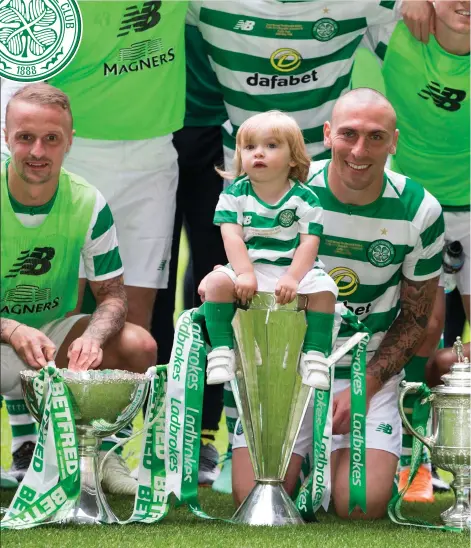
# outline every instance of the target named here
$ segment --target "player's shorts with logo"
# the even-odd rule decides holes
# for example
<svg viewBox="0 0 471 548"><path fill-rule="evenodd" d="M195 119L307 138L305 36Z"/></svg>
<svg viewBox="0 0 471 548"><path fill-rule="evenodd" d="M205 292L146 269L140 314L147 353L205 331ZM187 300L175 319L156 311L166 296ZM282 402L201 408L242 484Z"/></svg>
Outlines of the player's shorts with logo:
<svg viewBox="0 0 471 548"><path fill-rule="evenodd" d="M23 362L21 358L17 355L13 347L7 344L0 344L0 365L1 369L0 380L0 393L17 399L22 399L19 373L25 370L32 369ZM57 319L46 324L41 327L40 331L52 341L58 351L66 337L76 322L87 315L82 314L78 314L69 317Z"/></svg>
<svg viewBox="0 0 471 548"><path fill-rule="evenodd" d="M124 268L124 280L126 285L153 288L167 288L178 181L177 153L172 142L172 134L147 140L127 141L109 141L75 138L70 152L64 164L66 169L81 176L101 191L110 206L116 224L121 256Z"/></svg>
<svg viewBox="0 0 471 548"><path fill-rule="evenodd" d="M331 277L327 275L321 267L316 267L309 271L299 284L298 289L298 294L305 295L326 291L332 292L337 297L338 289ZM280 278L287 273L288 267L258 263L253 264L258 286L257 290L263 292L274 292L277 283ZM215 272L224 272L235 284L237 276L230 266L228 265L217 268Z"/></svg>
<svg viewBox="0 0 471 548"><path fill-rule="evenodd" d="M402 439L402 423L399 415L398 404L399 384L404 375L401 373L391 378L384 386L371 400L366 419L366 448L382 450L393 454L399 458L401 453ZM313 408L313 399L311 399L298 435L293 452L303 457L309 454L312 463ZM239 417L236 426L233 441L233 449L247 447L246 441L241 422ZM332 436L332 452L339 449L350 448L350 434ZM334 394L339 393L350 386L350 380L336 379L334 383Z"/></svg>

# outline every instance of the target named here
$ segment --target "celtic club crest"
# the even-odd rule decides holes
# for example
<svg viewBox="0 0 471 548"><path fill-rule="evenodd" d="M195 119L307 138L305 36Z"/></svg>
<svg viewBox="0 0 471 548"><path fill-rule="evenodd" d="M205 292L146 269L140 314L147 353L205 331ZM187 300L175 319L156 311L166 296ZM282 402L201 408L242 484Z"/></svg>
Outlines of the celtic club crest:
<svg viewBox="0 0 471 548"><path fill-rule="evenodd" d="M335 37L338 33L339 27L338 23L334 20L330 18L323 18L313 23L312 33L314 38L320 41L328 41Z"/></svg>
<svg viewBox="0 0 471 548"><path fill-rule="evenodd" d="M14 80L22 82L33 82L48 79L60 72L71 62L78 49L82 34L82 23L81 14L76 0L2 0L0 4L0 76L10 80Z"/></svg>
<svg viewBox="0 0 471 548"><path fill-rule="evenodd" d="M295 219L295 214L293 210L288 209L280 212L278 218L278 222L282 227L287 228L291 226L294 223Z"/></svg>
<svg viewBox="0 0 471 548"><path fill-rule="evenodd" d="M382 239L374 241L370 245L367 251L367 255L369 262L375 266L380 268L385 267L389 265L393 262L395 255L395 249L391 242Z"/></svg>

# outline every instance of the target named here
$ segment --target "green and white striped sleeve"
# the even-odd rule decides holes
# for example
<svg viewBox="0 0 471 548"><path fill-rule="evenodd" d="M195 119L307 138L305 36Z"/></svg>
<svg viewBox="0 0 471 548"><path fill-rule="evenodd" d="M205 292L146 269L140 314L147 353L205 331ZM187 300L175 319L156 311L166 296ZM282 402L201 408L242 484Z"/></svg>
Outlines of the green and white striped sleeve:
<svg viewBox="0 0 471 548"><path fill-rule="evenodd" d="M80 277L84 277L91 281L101 281L116 277L123 273L123 268L119 250L116 228L111 211L103 195L96 189L97 194L94 208L82 253L83 269L81 264L81 270Z"/></svg>
<svg viewBox="0 0 471 548"><path fill-rule="evenodd" d="M225 191L226 192L221 193L216 209L213 221L214 225L220 225L224 223L238 224L242 226L243 222L241 209L239 205L237 197Z"/></svg>
<svg viewBox="0 0 471 548"><path fill-rule="evenodd" d="M413 250L406 255L402 270L404 276L408 279L418 281L424 281L439 276L442 269L442 253L444 245L444 236L445 228L442 208L436 199L429 193L425 191L424 196L413 220L412 223L417 230L417 237L416 244Z"/></svg>

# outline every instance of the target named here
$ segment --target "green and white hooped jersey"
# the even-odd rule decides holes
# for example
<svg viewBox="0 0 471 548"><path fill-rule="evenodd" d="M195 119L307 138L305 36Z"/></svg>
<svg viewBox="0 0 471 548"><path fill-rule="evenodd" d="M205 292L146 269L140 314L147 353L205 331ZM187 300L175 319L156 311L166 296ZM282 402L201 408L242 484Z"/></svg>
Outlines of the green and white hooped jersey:
<svg viewBox="0 0 471 548"><path fill-rule="evenodd" d="M419 42L412 36L403 22L394 25L385 25L368 34L370 48L384 58L383 73L387 95L396 110L400 135L396 154L393 158L392 167L419 182L439 200L445 211L470 210L470 55L461 56L452 54L444 50L432 35L427 45Z"/></svg>
<svg viewBox="0 0 471 548"><path fill-rule="evenodd" d="M9 195L7 179L7 163L1 163L1 246L2 250L1 273L0 316L10 318L34 327L39 327L51 321L62 317L76 306L79 275L91 281L102 281L121 275L123 271L117 240L116 229L110 209L101 193L80 177L62 169L57 192L45 206L31 208L20 204Z"/></svg>
<svg viewBox="0 0 471 548"><path fill-rule="evenodd" d="M444 223L442 210L437 200L420 185L404 176L386 169L381 196L374 202L365 206L355 206L342 203L331 192L328 182L328 171L329 161L311 163L310 177L307 183L316 193L324 210L324 231L319 250L319 259L324 263L326 272L334 279L339 290L338 300L344 303L373 333L368 348L369 360L400 311L400 286L403 278L415 281L424 281L440 275L444 240ZM337 364L336 377L345 378L349 375L351 356L346 356ZM339 344L346 337L354 335L341 326Z"/></svg>
<svg viewBox="0 0 471 548"><path fill-rule="evenodd" d="M234 150L236 130L248 117L274 108L287 112L295 118L303 132L309 155L316 159L330 157L323 144L323 123L330 118L334 103L350 86L354 55L368 29L399 19L400 2L374 0L366 1L341 0L334 2L310 2L284 3L274 0L193 0L190 4L187 19L188 23L197 25L203 36L211 63L221 85L229 120L224 126L224 144Z"/></svg>
<svg viewBox="0 0 471 548"><path fill-rule="evenodd" d="M243 227L243 236L251 262L283 266L289 266L300 241L300 234L322 235L323 225L323 211L315 192L305 185L298 182L291 182L291 188L277 204L273 205L268 204L261 200L255 193L249 178L245 176L238 179L221 193L216 209L214 220L214 224L230 223L237 224Z"/></svg>

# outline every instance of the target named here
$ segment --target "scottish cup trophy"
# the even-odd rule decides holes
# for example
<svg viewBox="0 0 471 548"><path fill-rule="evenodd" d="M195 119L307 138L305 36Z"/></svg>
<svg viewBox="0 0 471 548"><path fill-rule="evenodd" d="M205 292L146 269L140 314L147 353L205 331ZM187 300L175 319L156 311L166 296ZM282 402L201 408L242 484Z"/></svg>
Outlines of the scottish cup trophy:
<svg viewBox="0 0 471 548"><path fill-rule="evenodd" d="M463 357L461 341L458 337L453 349L457 355L457 361L452 367L450 373L442 376L443 384L431 389L431 397L434 431L431 437L424 436L417 432L410 424L404 411L404 398L406 394L420 387L420 383L402 383L402 387L399 410L404 424L412 434L425 444L430 450L432 463L438 467L453 474L454 480L451 485L455 495L455 504L440 515L446 526L462 528L470 527L471 517L469 499L469 491L471 476L470 448L471 442L471 367L468 359Z"/></svg>
<svg viewBox="0 0 471 548"><path fill-rule="evenodd" d="M275 294L259 292L255 294L249 306L245 307L239 306L233 321L234 332L236 340L236 376L231 383L244 431L255 475L256 485L237 511L233 517L233 521L253 525L283 525L304 523L297 509L282 485L297 436L313 389L304 385L298 371L298 364L306 330L306 323L304 310L306 297L300 296L288 305L276 305ZM364 333L357 333L330 357L333 364L364 337ZM337 313L333 339L335 341L340 325L340 315Z"/></svg>
<svg viewBox="0 0 471 548"><path fill-rule="evenodd" d="M141 408L149 389L150 377L121 370L93 370L77 373L66 370L60 370L71 397L78 439L78 444L80 475L80 494L74 506L59 518L61 523L89 524L114 523L117 519L105 499L98 476L98 451L103 437L113 435L131 422ZM39 422L42 417L48 386L47 382L40 379L38 371L24 371L20 374L23 394L27 405L34 418Z"/></svg>

